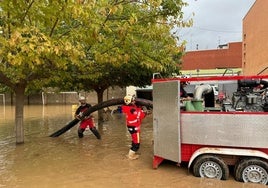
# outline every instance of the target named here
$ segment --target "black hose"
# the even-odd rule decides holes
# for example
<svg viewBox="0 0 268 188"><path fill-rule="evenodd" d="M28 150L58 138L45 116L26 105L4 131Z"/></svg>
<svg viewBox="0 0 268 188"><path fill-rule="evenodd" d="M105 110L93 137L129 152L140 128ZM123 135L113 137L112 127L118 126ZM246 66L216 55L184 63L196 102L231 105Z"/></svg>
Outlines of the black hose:
<svg viewBox="0 0 268 188"><path fill-rule="evenodd" d="M113 99L99 103L93 106L84 112L82 118L89 115L94 112L98 110L103 109L103 108L111 106L124 104L124 99L122 98L116 98L118 99ZM50 135L50 137L57 137L64 133L76 125L80 120L76 119L74 119L66 125L57 131ZM153 108L153 104L152 101L144 99L137 98L136 100L136 104L139 106L145 106L151 108Z"/></svg>

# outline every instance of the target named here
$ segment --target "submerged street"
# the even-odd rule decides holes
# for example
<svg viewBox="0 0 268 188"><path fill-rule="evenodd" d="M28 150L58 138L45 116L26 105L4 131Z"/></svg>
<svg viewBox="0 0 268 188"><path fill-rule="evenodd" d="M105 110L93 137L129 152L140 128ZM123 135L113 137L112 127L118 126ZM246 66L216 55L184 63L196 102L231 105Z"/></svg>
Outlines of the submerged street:
<svg viewBox="0 0 268 188"><path fill-rule="evenodd" d="M153 147L153 138L152 115L148 116L143 122L141 132L141 138L140 159L132 161L127 159L125 155L127 154L131 139L126 129L123 114L106 115L106 121L102 124L97 124L103 139L98 141L90 131L86 131L84 138L79 139L77 135L77 126L57 138L51 138L49 135L61 128L73 119L73 115L72 106L49 106L35 105L33 106L25 106L25 143L20 145L16 145L14 130L14 107L10 106L0 106L0 187L15 188L46 188L55 187L60 188L79 187L116 187L151 187L182 187L189 188L193 187L204 188L250 188L267 187L263 185L247 184L234 181L232 176L226 181L197 178L193 176L191 172L188 172L187 165L179 167L174 162L166 161L160 165L158 169L152 169Z"/></svg>

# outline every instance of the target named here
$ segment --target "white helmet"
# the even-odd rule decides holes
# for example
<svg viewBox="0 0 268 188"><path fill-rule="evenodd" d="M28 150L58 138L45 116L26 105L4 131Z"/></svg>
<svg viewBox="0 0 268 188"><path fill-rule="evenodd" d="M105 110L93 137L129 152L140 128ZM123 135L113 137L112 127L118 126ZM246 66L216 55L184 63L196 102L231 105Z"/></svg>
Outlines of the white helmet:
<svg viewBox="0 0 268 188"><path fill-rule="evenodd" d="M83 96L80 96L79 99L79 101L82 101L87 99Z"/></svg>
<svg viewBox="0 0 268 188"><path fill-rule="evenodd" d="M181 78L190 78L190 76L185 74L181 75Z"/></svg>
<svg viewBox="0 0 268 188"><path fill-rule="evenodd" d="M185 79L190 78L190 76L188 75L183 74L183 76L182 74L180 78ZM189 81L182 81L181 84L185 84L188 85L189 83Z"/></svg>
<svg viewBox="0 0 268 188"><path fill-rule="evenodd" d="M124 102L127 106L128 105L135 100L135 97L131 96L132 95L128 95L124 97Z"/></svg>

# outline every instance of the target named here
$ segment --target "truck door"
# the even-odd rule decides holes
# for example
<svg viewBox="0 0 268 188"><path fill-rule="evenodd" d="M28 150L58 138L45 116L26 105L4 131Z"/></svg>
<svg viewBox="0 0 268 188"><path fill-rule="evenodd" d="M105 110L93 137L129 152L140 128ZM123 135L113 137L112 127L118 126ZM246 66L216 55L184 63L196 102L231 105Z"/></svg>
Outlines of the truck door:
<svg viewBox="0 0 268 188"><path fill-rule="evenodd" d="M165 159L181 163L181 159L180 128L180 103L179 98L180 86L180 82L176 80L177 81L169 81L157 82L153 83L153 101L154 105L153 110L153 120L154 132L153 130L154 138L154 155L161 157Z"/></svg>

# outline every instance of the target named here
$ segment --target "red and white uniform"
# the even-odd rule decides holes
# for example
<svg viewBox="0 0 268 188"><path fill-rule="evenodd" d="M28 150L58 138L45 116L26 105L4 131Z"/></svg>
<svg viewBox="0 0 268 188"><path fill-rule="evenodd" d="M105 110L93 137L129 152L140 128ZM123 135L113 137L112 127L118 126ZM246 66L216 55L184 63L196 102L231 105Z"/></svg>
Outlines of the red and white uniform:
<svg viewBox="0 0 268 188"><path fill-rule="evenodd" d="M140 142L139 136L140 132L140 128L142 121L146 115L144 111L140 108L135 105L123 105L122 107L122 111L126 116L126 124L131 135L132 139L132 143L135 144L139 144ZM134 150L135 152L135 149Z"/></svg>
<svg viewBox="0 0 268 188"><path fill-rule="evenodd" d="M84 119L80 122L80 126L78 126L82 129L86 129L88 125L89 128L91 128L95 127L94 121L92 116L87 116L89 117L84 117ZM87 103L87 104L79 106L80 107L76 110L75 115L79 115L79 114L84 112L90 108L91 106L91 105Z"/></svg>

